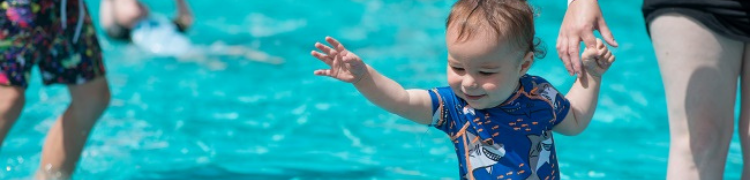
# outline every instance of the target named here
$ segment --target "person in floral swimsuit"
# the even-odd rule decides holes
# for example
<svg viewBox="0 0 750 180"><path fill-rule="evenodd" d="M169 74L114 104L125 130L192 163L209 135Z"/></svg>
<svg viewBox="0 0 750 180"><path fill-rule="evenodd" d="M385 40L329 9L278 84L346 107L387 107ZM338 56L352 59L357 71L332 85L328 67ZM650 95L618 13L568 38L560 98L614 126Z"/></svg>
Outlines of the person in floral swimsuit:
<svg viewBox="0 0 750 180"><path fill-rule="evenodd" d="M110 98L110 92L106 78L101 49L90 17L85 4L82 0L0 0L0 80L0 145L14 123L19 117L25 102L25 90L29 85L32 67L38 65L44 85L65 84L70 92L71 102L67 109L55 122L49 132L43 147L40 168L36 174L36 179L68 179L73 172L92 127L108 106Z"/></svg>

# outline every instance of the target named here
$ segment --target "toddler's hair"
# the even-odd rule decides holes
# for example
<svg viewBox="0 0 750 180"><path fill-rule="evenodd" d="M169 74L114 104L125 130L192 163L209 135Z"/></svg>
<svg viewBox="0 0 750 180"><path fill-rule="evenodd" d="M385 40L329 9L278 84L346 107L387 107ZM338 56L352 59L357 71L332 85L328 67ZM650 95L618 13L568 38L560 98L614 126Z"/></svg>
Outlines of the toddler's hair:
<svg viewBox="0 0 750 180"><path fill-rule="evenodd" d="M546 53L541 44L541 40L535 38L534 17L534 11L530 5L524 0L458 0L453 6L446 23L446 29L452 26L458 26L458 41L466 40L472 37L472 34L480 30L492 30L493 34L498 40L506 38L518 48L525 52L533 52L535 58L543 58Z"/></svg>

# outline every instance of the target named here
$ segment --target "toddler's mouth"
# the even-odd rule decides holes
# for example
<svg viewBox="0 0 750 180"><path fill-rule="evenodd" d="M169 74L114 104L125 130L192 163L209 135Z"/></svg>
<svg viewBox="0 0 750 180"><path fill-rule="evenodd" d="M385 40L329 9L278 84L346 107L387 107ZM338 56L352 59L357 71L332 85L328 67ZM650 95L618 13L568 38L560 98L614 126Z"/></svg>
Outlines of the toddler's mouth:
<svg viewBox="0 0 750 180"><path fill-rule="evenodd" d="M471 100L477 100L482 98L487 95L471 95L464 93L465 98Z"/></svg>

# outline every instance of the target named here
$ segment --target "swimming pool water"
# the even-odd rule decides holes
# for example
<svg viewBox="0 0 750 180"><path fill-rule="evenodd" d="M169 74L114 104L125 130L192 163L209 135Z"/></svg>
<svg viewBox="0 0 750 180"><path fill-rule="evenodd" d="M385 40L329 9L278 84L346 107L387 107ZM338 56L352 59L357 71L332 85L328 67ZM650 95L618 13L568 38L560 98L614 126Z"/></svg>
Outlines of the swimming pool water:
<svg viewBox="0 0 750 180"><path fill-rule="evenodd" d="M244 46L285 58L286 63L276 66L228 56L193 59L181 59L149 56L131 45L102 39L112 96L111 105L94 129L75 174L76 179L403 179L458 179L457 163L452 144L441 131L413 123L386 112L368 102L350 85L327 78L313 76L312 71L326 66L309 55L314 43L329 35L336 37L373 67L408 88L429 88L445 85L446 50L444 43L444 22L453 1L401 0L286 0L264 1L230 0L190 0L196 19L196 26L187 34L196 45L208 47L216 43ZM556 145L563 179L661 179L665 177L669 139L665 99L656 61L640 12L641 1L600 1L604 15L621 47L613 50L618 60L605 76L599 105L591 125L580 135L572 137L556 135ZM64 86L42 87L38 72L34 72L33 81L27 92L27 102L23 114L4 143L0 157L0 179L28 179L38 166L43 138L54 120L67 106L70 99ZM566 2L534 0L540 15L537 20L538 35L547 45L548 56L534 64L529 74L543 76L564 93L572 85L575 77L568 76L556 54L554 45ZM729 151L725 178L739 179L742 163L739 143L736 132ZM146 0L154 12L167 14L174 13L173 1ZM96 20L99 1L87 0L89 7Z"/></svg>

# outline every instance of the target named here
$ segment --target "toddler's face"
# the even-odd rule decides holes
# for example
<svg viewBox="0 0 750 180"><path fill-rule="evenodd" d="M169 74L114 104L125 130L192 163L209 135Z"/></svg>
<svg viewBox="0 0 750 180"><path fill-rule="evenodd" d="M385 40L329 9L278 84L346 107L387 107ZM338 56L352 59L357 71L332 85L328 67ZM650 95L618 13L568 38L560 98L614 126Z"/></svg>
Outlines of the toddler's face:
<svg viewBox="0 0 750 180"><path fill-rule="evenodd" d="M462 41L457 41L458 31L454 28L449 28L446 36L448 52L448 66L447 70L448 82L453 91L461 98L466 100L469 105L476 109L482 109L491 108L499 105L505 101L517 88L519 83L519 79L525 72L531 64L531 54L525 54L517 50L506 40L497 41L495 37L488 32L477 31L473 33L471 37Z"/></svg>

